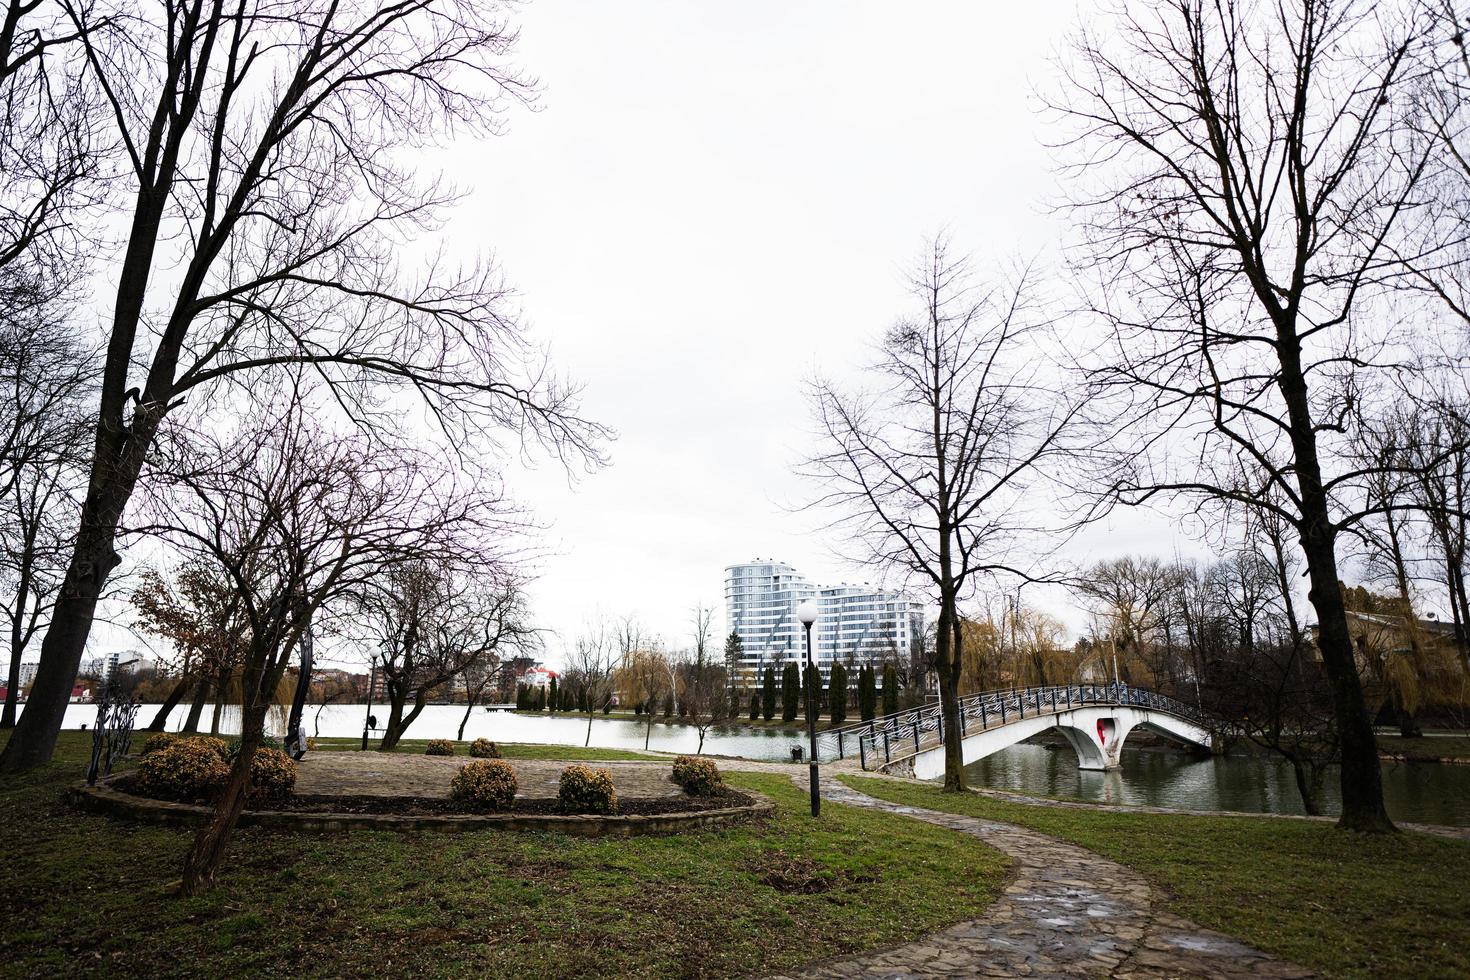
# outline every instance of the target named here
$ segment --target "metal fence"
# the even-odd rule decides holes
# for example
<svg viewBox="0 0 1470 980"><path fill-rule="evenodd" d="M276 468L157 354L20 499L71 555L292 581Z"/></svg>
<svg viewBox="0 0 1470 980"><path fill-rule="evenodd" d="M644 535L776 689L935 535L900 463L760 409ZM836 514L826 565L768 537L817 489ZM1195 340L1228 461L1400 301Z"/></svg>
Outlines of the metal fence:
<svg viewBox="0 0 1470 980"><path fill-rule="evenodd" d="M1029 717L1051 715L1084 706L1109 705L1141 707L1164 711L1208 728L1205 717L1197 708L1149 690L1120 684L1048 686L985 692L959 699L960 728L965 736L1001 726ZM858 756L864 769L877 768L943 742L943 719L940 704L934 703L819 733L817 749L818 759L828 761Z"/></svg>

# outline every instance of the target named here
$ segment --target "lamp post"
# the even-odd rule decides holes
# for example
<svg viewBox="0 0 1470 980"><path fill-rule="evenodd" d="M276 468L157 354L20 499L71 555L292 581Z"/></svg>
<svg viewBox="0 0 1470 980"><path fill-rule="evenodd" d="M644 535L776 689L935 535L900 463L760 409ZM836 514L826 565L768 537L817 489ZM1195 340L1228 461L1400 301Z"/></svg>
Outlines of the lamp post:
<svg viewBox="0 0 1470 980"><path fill-rule="evenodd" d="M797 607L797 616L805 631L807 674L808 681L815 689L809 687L806 693L807 700L820 697L820 683L816 676L813 661L811 630L818 617L817 604L807 599ZM807 708L807 720L809 740L809 776L811 813L814 818L819 816L820 808L816 730L816 705L808 703Z"/></svg>
<svg viewBox="0 0 1470 980"><path fill-rule="evenodd" d="M361 748L365 753L368 749L369 735L372 719L371 711L373 692L375 686L376 654L370 657L370 676L366 694L366 709Z"/></svg>

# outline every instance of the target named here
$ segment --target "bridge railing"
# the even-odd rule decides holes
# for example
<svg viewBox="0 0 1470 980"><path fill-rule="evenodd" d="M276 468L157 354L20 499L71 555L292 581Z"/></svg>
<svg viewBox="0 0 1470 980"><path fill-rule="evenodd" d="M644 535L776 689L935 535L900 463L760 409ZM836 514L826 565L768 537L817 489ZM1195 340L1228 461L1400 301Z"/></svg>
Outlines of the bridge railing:
<svg viewBox="0 0 1470 980"><path fill-rule="evenodd" d="M984 692L959 699L959 715L962 734L969 735L1031 717L1056 714L1079 707L1097 705L1133 706L1163 711L1207 727L1206 720L1197 708L1151 690L1120 684L1042 686ZM819 733L817 751L819 759L828 761L857 756L864 769L873 769L918 753L934 742L942 743L944 721L940 704L932 703Z"/></svg>

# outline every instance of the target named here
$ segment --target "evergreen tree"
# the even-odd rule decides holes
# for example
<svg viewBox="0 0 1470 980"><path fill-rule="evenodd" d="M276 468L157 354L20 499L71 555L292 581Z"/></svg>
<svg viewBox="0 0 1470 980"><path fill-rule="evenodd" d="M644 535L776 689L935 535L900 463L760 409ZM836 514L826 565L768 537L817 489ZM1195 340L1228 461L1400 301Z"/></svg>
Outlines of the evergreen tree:
<svg viewBox="0 0 1470 980"><path fill-rule="evenodd" d="M674 711L674 697L672 693L666 693L663 700L662 709L662 714L665 720L669 719L672 715Z"/></svg>
<svg viewBox="0 0 1470 980"><path fill-rule="evenodd" d="M799 708L800 696L799 686L800 684L799 671L795 662L789 662L784 668L782 678L782 713L783 721L789 723L796 720Z"/></svg>
<svg viewBox="0 0 1470 980"><path fill-rule="evenodd" d="M753 721L758 719L761 714L761 696L753 691L749 701L749 719Z"/></svg>
<svg viewBox="0 0 1470 980"><path fill-rule="evenodd" d="M871 721L875 717L877 704L875 676L874 669L870 663L860 668L859 685L859 712L861 721Z"/></svg>
<svg viewBox="0 0 1470 980"><path fill-rule="evenodd" d="M774 667L767 666L764 672L761 697L761 713L764 720L769 721L773 719L775 713L776 695L776 685Z"/></svg>
<svg viewBox="0 0 1470 980"><path fill-rule="evenodd" d="M554 713L558 710L559 706L558 693L558 680L555 676L550 679L549 693L547 699L550 706L550 710Z"/></svg>
<svg viewBox="0 0 1470 980"><path fill-rule="evenodd" d="M828 712L831 722L834 726L841 725L845 720L846 716L848 696L847 685L847 671L841 663L834 663L828 679Z"/></svg>
<svg viewBox="0 0 1470 980"><path fill-rule="evenodd" d="M539 712L545 710L546 706L546 687L538 687L537 692L535 706L535 710Z"/></svg>
<svg viewBox="0 0 1470 980"><path fill-rule="evenodd" d="M814 665L803 670L803 697L804 717L809 722L819 720L821 715L822 683L822 676L819 667Z"/></svg>
<svg viewBox="0 0 1470 980"><path fill-rule="evenodd" d="M894 664L890 663L885 664L883 675L882 693L883 713L889 715L896 713L899 709L899 694L897 673Z"/></svg>

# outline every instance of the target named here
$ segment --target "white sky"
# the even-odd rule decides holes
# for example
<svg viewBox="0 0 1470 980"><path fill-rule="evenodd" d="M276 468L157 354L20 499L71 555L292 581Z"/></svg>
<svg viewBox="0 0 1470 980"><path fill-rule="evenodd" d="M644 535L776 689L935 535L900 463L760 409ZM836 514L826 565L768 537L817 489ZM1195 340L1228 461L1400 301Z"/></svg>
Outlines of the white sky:
<svg viewBox="0 0 1470 980"><path fill-rule="evenodd" d="M563 472L551 466L512 476L511 491L550 527L532 596L539 621L568 639L592 617L632 615L676 645L687 643L690 607L701 601L717 607L715 637L723 637L723 567L757 557L785 559L816 581L863 580L813 528L817 520L789 509L812 492L791 471L812 442L801 380L817 370L841 380L870 359L870 343L907 307L901 275L929 236L943 230L985 270L1018 255L1054 260L1064 220L1048 211L1058 198L1047 126L1034 93L1055 75L1050 59L1078 17L1072 0L1024 3L617 3L543 0L518 9L523 38L515 62L543 82L538 111L513 111L505 136L455 147L427 161L473 192L444 231L454 252L494 254L515 287L537 340L550 344L557 367L586 383L586 413L619 431L610 467L569 488ZM1175 547L1170 523L1130 514L1119 528L1097 528L1077 548L1100 555L1144 549L1167 554ZM105 626L93 637L93 651L137 642ZM1082 622L1056 595L1046 603L1076 626Z"/></svg>

